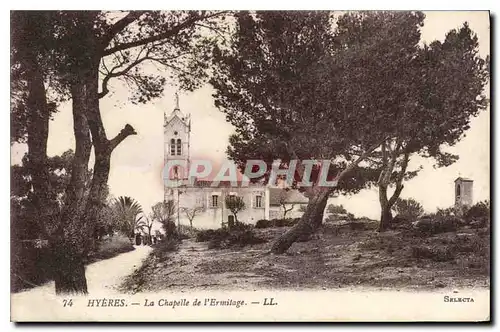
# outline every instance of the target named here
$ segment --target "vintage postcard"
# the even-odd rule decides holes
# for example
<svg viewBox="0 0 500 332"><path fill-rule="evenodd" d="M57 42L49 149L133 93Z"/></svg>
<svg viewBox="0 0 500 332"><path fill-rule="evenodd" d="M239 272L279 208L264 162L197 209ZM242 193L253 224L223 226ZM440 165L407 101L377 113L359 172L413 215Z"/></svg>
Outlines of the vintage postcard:
<svg viewBox="0 0 500 332"><path fill-rule="evenodd" d="M490 13L486 11L11 11L11 194L11 320L17 322L105 321L180 322L207 321L401 322L440 321L485 322L490 321Z"/></svg>

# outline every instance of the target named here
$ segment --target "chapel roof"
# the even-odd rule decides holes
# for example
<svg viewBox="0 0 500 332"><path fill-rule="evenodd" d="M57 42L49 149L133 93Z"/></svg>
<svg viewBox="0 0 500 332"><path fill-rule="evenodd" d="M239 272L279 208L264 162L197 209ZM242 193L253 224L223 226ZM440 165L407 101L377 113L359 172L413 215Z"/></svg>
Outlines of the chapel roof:
<svg viewBox="0 0 500 332"><path fill-rule="evenodd" d="M455 182L459 181L468 182L473 182L473 180L469 178L462 177L458 177L453 181Z"/></svg>

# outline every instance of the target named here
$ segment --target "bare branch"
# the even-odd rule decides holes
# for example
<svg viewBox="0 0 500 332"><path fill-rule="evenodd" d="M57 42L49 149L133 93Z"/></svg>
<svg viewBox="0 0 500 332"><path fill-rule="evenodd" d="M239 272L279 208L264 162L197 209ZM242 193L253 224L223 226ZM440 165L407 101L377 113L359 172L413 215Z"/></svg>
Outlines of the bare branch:
<svg viewBox="0 0 500 332"><path fill-rule="evenodd" d="M120 51L140 46L167 38L171 37L177 34L182 30L190 26L194 25L194 23L210 18L225 14L226 12L222 11L208 15L202 15L198 17L194 17L186 20L173 27L169 30L159 34L134 41L116 45L103 51L103 57L114 53Z"/></svg>
<svg viewBox="0 0 500 332"><path fill-rule="evenodd" d="M124 128L121 130L119 134L109 141L109 146L110 144L111 151L113 151L115 147L121 143L124 139L131 135L135 135L137 134L133 127L131 125L127 124L126 124Z"/></svg>
<svg viewBox="0 0 500 332"><path fill-rule="evenodd" d="M112 78L121 76L126 74L133 68L142 62L147 61L145 60L151 59L146 56L142 58L138 58L141 56L143 50L141 50L136 58L131 64L121 71L115 72L115 70L119 68L124 64L122 63L112 68L110 72L106 76L103 80L102 85L102 90L99 94L99 98L103 97L109 93L108 84L110 79Z"/></svg>
<svg viewBox="0 0 500 332"><path fill-rule="evenodd" d="M113 38L121 31L140 17L145 11L132 11L124 17L111 26L101 38L101 46L103 50L107 47Z"/></svg>
<svg viewBox="0 0 500 332"><path fill-rule="evenodd" d="M226 37L223 33L224 31L220 29L202 24L198 23L195 23L195 26L199 26L200 27L205 28L212 31L216 33L226 41L227 41Z"/></svg>

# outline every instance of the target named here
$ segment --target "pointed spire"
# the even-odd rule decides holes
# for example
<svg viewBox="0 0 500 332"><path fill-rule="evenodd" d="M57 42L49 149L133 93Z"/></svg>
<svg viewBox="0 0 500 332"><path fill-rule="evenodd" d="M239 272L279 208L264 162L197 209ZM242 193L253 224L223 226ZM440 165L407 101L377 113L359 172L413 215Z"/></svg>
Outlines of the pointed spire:
<svg viewBox="0 0 500 332"><path fill-rule="evenodd" d="M180 110L179 103L179 96L177 92L175 94L175 106L174 110Z"/></svg>

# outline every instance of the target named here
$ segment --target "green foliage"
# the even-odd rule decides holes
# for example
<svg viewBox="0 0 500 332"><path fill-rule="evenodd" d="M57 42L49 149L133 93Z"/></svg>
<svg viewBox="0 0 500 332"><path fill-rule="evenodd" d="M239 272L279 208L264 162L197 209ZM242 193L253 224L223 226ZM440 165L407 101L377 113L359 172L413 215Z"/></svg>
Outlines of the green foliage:
<svg viewBox="0 0 500 332"><path fill-rule="evenodd" d="M266 242L267 241L257 236L254 231L253 226L239 222L236 222L234 226L230 228L221 228L214 230L202 230L198 232L196 239L197 242L209 242L209 248L217 248L221 249L233 247L243 247L247 245L257 244Z"/></svg>
<svg viewBox="0 0 500 332"><path fill-rule="evenodd" d="M141 219L140 215L143 213L142 207L140 205L136 200L128 196L119 196L115 201L113 205L113 209L114 217L116 221L118 229L125 235L131 239L133 238L136 229L139 227Z"/></svg>
<svg viewBox="0 0 500 332"><path fill-rule="evenodd" d="M368 185L376 183L380 172L384 172L384 185L390 185L416 176L420 168L414 170L406 169L410 158L414 154L434 159L439 166L451 165L458 157L441 151L443 144L454 145L469 128L470 119L486 108L487 102L483 90L489 79L486 62L478 54L478 40L467 24L448 33L443 41L434 41L428 45L422 44L420 30L424 23L425 14L417 11L350 12L336 18L336 25L331 24L330 12L295 12L281 11L275 12L237 13L236 28L229 47L215 50L216 67L211 82L215 89L216 105L236 128L236 133L230 139L228 154L242 169L247 159L273 160L280 157L284 167L292 159L330 159L339 161L331 166L332 177L363 154L368 154L367 167L357 168L358 176L350 175L350 180L341 179L337 190L355 191ZM377 144L383 143L386 148L383 153Z"/></svg>
<svg viewBox="0 0 500 332"><path fill-rule="evenodd" d="M393 206L393 210L401 217L411 222L417 220L424 212L422 205L413 198L403 199L399 198Z"/></svg>
<svg viewBox="0 0 500 332"><path fill-rule="evenodd" d="M287 218L283 219L273 219L269 220L265 219L258 220L255 225L255 228L260 229L264 228L281 227L291 227L298 223L300 220L300 218Z"/></svg>
<svg viewBox="0 0 500 332"><path fill-rule="evenodd" d="M417 233L423 236L428 236L440 233L449 232L455 232L462 223L462 221L459 217L452 215L444 215L430 214L423 217L416 222L415 227Z"/></svg>
<svg viewBox="0 0 500 332"><path fill-rule="evenodd" d="M31 190L33 183L27 154L23 157L21 165L11 165L11 217L13 237L25 239L34 239L47 236L34 205L34 194ZM74 154L73 150L68 150L60 155L49 157L46 164L48 172L49 188L47 194L52 211L52 218L57 220L66 199L66 189L70 180L73 163ZM115 220L111 206L114 203L109 201L109 188L106 186L97 201L102 207L95 225L93 225L95 237L113 233ZM90 189L92 174L92 170L88 170L85 175L85 196L87 196ZM49 230L53 228L55 223L49 221L48 228Z"/></svg>
<svg viewBox="0 0 500 332"><path fill-rule="evenodd" d="M159 202L152 206L152 217L156 220L161 223L162 227L164 230L167 237L170 238L174 236L176 232L175 219L177 212L177 206L173 200L168 200L170 201Z"/></svg>
<svg viewBox="0 0 500 332"><path fill-rule="evenodd" d="M225 205L227 209L231 211L234 216L235 216L236 222L238 222L237 215L240 211L244 210L246 207L245 203L242 197L229 195L225 197Z"/></svg>
<svg viewBox="0 0 500 332"><path fill-rule="evenodd" d="M129 238L121 234L117 234L112 236L105 238L99 241L97 246L97 250L90 254L89 259L91 262L94 261L108 259L113 257L119 254L127 252L134 250L134 247Z"/></svg>
<svg viewBox="0 0 500 332"><path fill-rule="evenodd" d="M489 224L490 216L490 206L489 201L484 201L475 204L468 209L464 215L464 219L465 219L467 223L472 223L476 222L479 226L479 227L483 227Z"/></svg>
<svg viewBox="0 0 500 332"><path fill-rule="evenodd" d="M28 289L42 284L48 281L52 277L51 262L51 255L50 250L47 246L39 248L35 246L33 241L21 241L17 239L12 239L11 254L11 291L16 292L24 289Z"/></svg>
<svg viewBox="0 0 500 332"><path fill-rule="evenodd" d="M347 214L347 210L342 206L344 205L337 205L331 204L327 206L327 212L331 214Z"/></svg>
<svg viewBox="0 0 500 332"><path fill-rule="evenodd" d="M157 257L159 262L163 262L169 259L169 255L173 252L178 250L179 246L179 240L175 238L167 238L157 243L154 247L152 255L156 257Z"/></svg>

